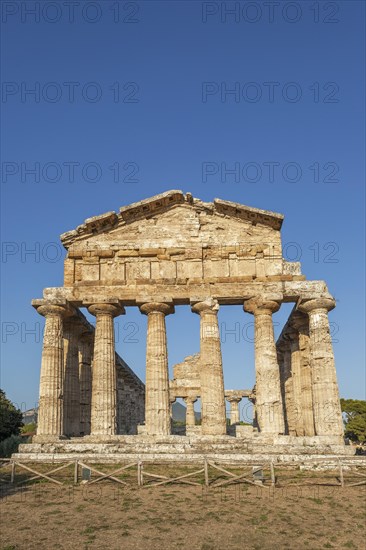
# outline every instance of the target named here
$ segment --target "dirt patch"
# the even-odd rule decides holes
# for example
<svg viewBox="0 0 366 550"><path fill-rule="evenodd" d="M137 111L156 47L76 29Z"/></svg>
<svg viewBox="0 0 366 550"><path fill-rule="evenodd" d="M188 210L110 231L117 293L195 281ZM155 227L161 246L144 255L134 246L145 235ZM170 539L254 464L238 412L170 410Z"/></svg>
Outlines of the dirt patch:
<svg viewBox="0 0 366 550"><path fill-rule="evenodd" d="M203 486L176 485L139 488L135 485L127 487L106 481L93 485L64 485L60 487L46 483L14 487L4 484L1 502L2 530L0 550L27 549L102 549L121 550L189 549L208 550L239 549L283 549L364 548L366 519L366 487L341 487L326 485L309 485L297 486L289 482L278 487L265 489L247 484L240 484L207 489ZM316 481L313 476L308 478L312 484Z"/></svg>

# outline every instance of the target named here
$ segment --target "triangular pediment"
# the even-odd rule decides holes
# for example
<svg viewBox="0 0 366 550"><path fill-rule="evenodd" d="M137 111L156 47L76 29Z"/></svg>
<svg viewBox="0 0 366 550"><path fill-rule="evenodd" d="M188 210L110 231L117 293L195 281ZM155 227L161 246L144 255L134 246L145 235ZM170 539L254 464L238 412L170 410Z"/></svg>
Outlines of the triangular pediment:
<svg viewBox="0 0 366 550"><path fill-rule="evenodd" d="M121 208L118 213L113 211L87 219L74 230L61 235L61 241L67 249L85 247L88 243L99 244L103 248L117 241L120 245L140 247L143 242L145 247L168 246L185 246L194 242L206 244L230 241L257 235L263 238L280 230L283 219L283 215L215 198L214 203L207 203L195 198L189 193L185 194L178 190L172 190Z"/></svg>

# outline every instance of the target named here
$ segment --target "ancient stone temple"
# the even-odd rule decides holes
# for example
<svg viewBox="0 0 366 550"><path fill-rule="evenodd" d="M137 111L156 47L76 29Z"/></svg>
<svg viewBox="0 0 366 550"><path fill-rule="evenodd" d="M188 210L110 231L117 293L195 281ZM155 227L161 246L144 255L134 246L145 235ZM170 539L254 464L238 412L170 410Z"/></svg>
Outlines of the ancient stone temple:
<svg viewBox="0 0 366 550"><path fill-rule="evenodd" d="M75 229L62 235L61 240L67 251L64 270L64 286L57 288L45 288L42 299L33 300L32 305L45 320L40 386L38 431L31 444L21 446L20 453L39 458L53 452L65 457L86 453L99 459L106 453L115 457L163 454L172 457L219 453L243 457L255 454L344 453L342 420L328 315L336 304L324 281L308 281L301 271L300 263L285 261L282 256L281 233L283 215L219 199L206 203L180 191L173 190L89 219ZM239 304L253 317L255 329L255 388L225 389L218 319L219 307ZM147 318L146 376L144 385L115 351L114 320L129 308L138 308ZM169 380L166 325L166 315L174 315L175 308L186 305L200 320L200 351L174 367L173 379ZM184 398L187 407L185 436L172 434L171 407L176 398ZM276 343L272 317L283 303L294 303L291 314ZM253 425L241 425L239 407L242 398L249 398L255 408ZM194 404L200 399L202 424L195 424ZM83 308L95 317L95 329L81 312ZM230 419L227 423L226 406L230 403Z"/></svg>

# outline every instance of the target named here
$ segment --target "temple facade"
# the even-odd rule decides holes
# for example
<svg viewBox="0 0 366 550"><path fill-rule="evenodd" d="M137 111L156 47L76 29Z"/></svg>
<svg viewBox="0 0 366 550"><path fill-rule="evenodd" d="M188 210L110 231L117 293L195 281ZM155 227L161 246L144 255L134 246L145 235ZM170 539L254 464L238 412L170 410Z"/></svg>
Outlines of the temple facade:
<svg viewBox="0 0 366 550"><path fill-rule="evenodd" d="M283 260L281 237L282 215L219 199L207 203L175 189L137 203L88 219L74 230L61 235L61 240L67 251L64 270L64 286L56 288L46 288L41 299L33 300L32 305L45 320L40 386L38 429L32 445L39 453L43 444L89 444L126 442L126 436L150 442L172 437L171 406L175 399L183 397L187 406L187 434L194 440L236 438L255 450L255 441L260 445L322 445L343 446L343 426L328 318L328 313L336 305L323 280L308 281L301 271L300 263ZM240 304L253 318L255 330L255 388L225 390L218 318L219 307ZM115 352L114 319L125 314L127 308L138 308L147 318L146 377L144 385ZM175 367L173 380L169 380L166 325L166 315L174 315L175 307L187 305L200 320L200 352ZM284 303L295 304L277 343L274 336L272 316ZM254 426L240 426L239 405L242 398L250 399L254 407ZM193 405L198 398L201 405L201 425L195 426ZM81 311L82 307L95 317L95 330ZM226 416L227 402L231 407L229 428Z"/></svg>

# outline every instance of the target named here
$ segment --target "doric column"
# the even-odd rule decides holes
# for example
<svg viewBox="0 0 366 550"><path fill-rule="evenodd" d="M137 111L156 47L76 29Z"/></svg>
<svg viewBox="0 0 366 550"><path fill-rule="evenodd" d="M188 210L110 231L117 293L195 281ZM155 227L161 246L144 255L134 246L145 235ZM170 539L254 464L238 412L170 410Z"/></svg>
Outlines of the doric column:
<svg viewBox="0 0 366 550"><path fill-rule="evenodd" d="M64 324L63 336L64 346L64 432L67 437L75 437L80 435L80 394L78 346L80 328L77 323L77 320L71 317Z"/></svg>
<svg viewBox="0 0 366 550"><path fill-rule="evenodd" d="M287 373L287 368L285 369L287 366L287 362L285 359L285 351L287 343L286 344L283 338L281 341L276 343L277 361L279 367L280 377L281 396L282 400L283 407L284 425L284 433L289 435L289 430L287 417L286 396L286 387L285 385Z"/></svg>
<svg viewBox="0 0 366 550"><path fill-rule="evenodd" d="M302 418L304 433L305 436L315 436L313 406L312 383L312 374L310 362L309 324L309 319L307 314L296 310L291 317L291 325L298 333L298 343L300 355L301 371L300 377L301 379L301 402Z"/></svg>
<svg viewBox="0 0 366 550"><path fill-rule="evenodd" d="M146 303L140 306L140 311L148 317L146 358L145 407L145 417L146 433L149 435L169 435L171 431L169 396L169 378L165 316L174 312L174 307L166 303L161 303L153 302L151 303Z"/></svg>
<svg viewBox="0 0 366 550"><path fill-rule="evenodd" d="M312 385L313 401L314 423L316 435L326 435L337 436L341 439L343 436L343 425L335 367L333 351L328 318L328 312L335 307L335 300L326 298L311 299L299 305L299 309L309 315L310 362L312 375Z"/></svg>
<svg viewBox="0 0 366 550"><path fill-rule="evenodd" d="M240 417L239 404L242 398L241 397L237 397L229 396L231 397L226 397L230 404L230 423L231 425L240 423Z"/></svg>
<svg viewBox="0 0 366 550"><path fill-rule="evenodd" d="M255 388L254 386L252 393L248 398L250 402L251 402L253 407L252 410L253 428L258 429L259 429L258 422L257 414L256 409L256 401L255 392Z"/></svg>
<svg viewBox="0 0 366 550"><path fill-rule="evenodd" d="M284 434L284 423L279 368L277 360L277 355L273 329L272 314L280 308L279 304L275 301L262 301L258 299L251 299L244 302L244 310L250 313L254 314L255 324L255 359L256 381L256 409L258 422L260 431L265 433L280 434Z"/></svg>
<svg viewBox="0 0 366 550"><path fill-rule="evenodd" d="M116 418L117 414L116 405L117 384L116 377L114 330L113 318L118 315L124 314L124 309L118 305L107 303L99 303L88 306L88 310L91 314L96 316L96 327L95 331L92 386L91 415L91 435L115 435L117 430L117 423Z"/></svg>
<svg viewBox="0 0 366 550"><path fill-rule="evenodd" d="M194 403L198 400L194 397L192 397L188 396L184 398L184 400L186 404L186 426L189 427L195 426L195 422Z"/></svg>
<svg viewBox="0 0 366 550"><path fill-rule="evenodd" d="M37 308L37 312L45 317L45 322L40 380L40 388L38 417L37 436L41 437L46 436L50 439L57 439L64 436L63 427L63 318L69 314L65 307L48 303Z"/></svg>
<svg viewBox="0 0 366 550"><path fill-rule="evenodd" d="M301 436L305 435L304 431L302 409L302 391L301 368L301 352L299 342L299 333L295 330L289 330L286 335L290 343L291 365L291 375L293 399L293 413L294 417L293 420L294 424L293 428L295 436Z"/></svg>
<svg viewBox="0 0 366 550"><path fill-rule="evenodd" d="M227 431L226 422L226 411L225 404L223 371L219 330L217 314L219 307L217 300L210 298L202 302L195 303L192 307L192 311L200 315L200 371L201 395L202 435L226 435Z"/></svg>
<svg viewBox="0 0 366 550"><path fill-rule="evenodd" d="M91 419L91 407L92 385L92 356L93 352L94 338L91 333L84 333L80 336L79 343L79 369L80 391L80 435L90 435Z"/></svg>
<svg viewBox="0 0 366 550"><path fill-rule="evenodd" d="M287 429L285 432L289 435L296 435L296 420L295 403L294 388L291 370L291 349L289 340L284 340L283 345L282 373L283 377L283 387L284 391L282 392L283 406L286 416L285 421L285 425Z"/></svg>

